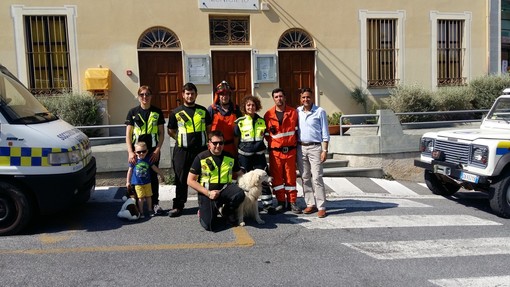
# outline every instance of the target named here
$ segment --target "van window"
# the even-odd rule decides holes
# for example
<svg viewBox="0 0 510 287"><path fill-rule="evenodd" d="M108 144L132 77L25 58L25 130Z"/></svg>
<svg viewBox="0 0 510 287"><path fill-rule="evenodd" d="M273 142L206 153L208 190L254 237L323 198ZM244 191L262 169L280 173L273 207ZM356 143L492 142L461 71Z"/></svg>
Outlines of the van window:
<svg viewBox="0 0 510 287"><path fill-rule="evenodd" d="M26 88L15 79L5 74L3 74L4 70L0 70L0 111L7 121L11 124L30 124L46 122L55 120L58 118L49 112Z"/></svg>

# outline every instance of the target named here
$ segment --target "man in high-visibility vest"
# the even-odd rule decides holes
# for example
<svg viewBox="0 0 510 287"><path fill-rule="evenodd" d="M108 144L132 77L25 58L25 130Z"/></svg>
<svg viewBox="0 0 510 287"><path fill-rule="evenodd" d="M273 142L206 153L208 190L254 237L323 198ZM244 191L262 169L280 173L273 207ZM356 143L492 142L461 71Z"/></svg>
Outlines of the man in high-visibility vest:
<svg viewBox="0 0 510 287"><path fill-rule="evenodd" d="M209 131L211 123L211 118L205 107L195 103L197 96L197 87L192 83L188 83L183 86L182 92L183 104L172 111L169 116L169 121L167 126L169 135L176 140L176 145L173 152L172 164L175 174L176 196L173 200L173 206L169 213L169 217L177 217L181 215L188 196L188 190L187 179L191 164L196 156L201 152L207 149L207 132Z"/></svg>
<svg viewBox="0 0 510 287"><path fill-rule="evenodd" d="M296 175L296 156L298 121L298 115L295 109L290 107L285 104L285 95L283 89L277 88L272 91L272 95L275 105L265 113L264 118L266 125L266 139L268 143L270 169L270 173L273 178L273 189L277 199L278 203L275 209L278 212L283 212L288 209L297 214L302 213L301 209L297 204Z"/></svg>
<svg viewBox="0 0 510 287"><path fill-rule="evenodd" d="M243 201L245 197L244 191L237 185L232 183L234 174L240 176L242 172L236 159L230 153L223 151L224 145L224 139L221 131L216 130L209 134L208 150L200 153L194 160L187 179L187 184L198 192L199 214L198 212L200 224L207 230L212 231L217 225L217 215L221 207L221 215L232 225L237 226L236 210Z"/></svg>

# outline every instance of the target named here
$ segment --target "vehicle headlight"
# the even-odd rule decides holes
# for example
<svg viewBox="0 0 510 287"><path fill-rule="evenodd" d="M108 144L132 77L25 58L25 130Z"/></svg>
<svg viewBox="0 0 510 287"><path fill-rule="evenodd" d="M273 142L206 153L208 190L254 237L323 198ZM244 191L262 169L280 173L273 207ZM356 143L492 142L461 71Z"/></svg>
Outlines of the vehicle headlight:
<svg viewBox="0 0 510 287"><path fill-rule="evenodd" d="M82 159L80 150L72 150L72 151L56 153L50 153L48 158L51 165L73 164L78 163Z"/></svg>
<svg viewBox="0 0 510 287"><path fill-rule="evenodd" d="M421 138L420 145L420 152L423 154L431 155L431 154L434 149L434 145L435 141L433 138Z"/></svg>
<svg viewBox="0 0 510 287"><path fill-rule="evenodd" d="M471 152L471 163L476 165L480 165L484 167L486 167L488 162L489 150L487 146L475 145L473 145Z"/></svg>

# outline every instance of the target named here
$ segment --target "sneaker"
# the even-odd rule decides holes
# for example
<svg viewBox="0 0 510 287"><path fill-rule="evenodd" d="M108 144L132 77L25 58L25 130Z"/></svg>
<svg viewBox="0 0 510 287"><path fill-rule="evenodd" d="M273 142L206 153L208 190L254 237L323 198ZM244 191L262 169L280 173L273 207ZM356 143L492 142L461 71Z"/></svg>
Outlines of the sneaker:
<svg viewBox="0 0 510 287"><path fill-rule="evenodd" d="M154 209L155 216L164 216L168 215L168 212L164 210L161 206L157 205L154 205L153 211Z"/></svg>
<svg viewBox="0 0 510 287"><path fill-rule="evenodd" d="M154 217L155 216L155 212L151 210L150 212L149 210L149 215L150 217Z"/></svg>
<svg viewBox="0 0 510 287"><path fill-rule="evenodd" d="M276 205L275 212L278 213L284 213L286 211L285 202L278 202L277 207Z"/></svg>
<svg viewBox="0 0 510 287"><path fill-rule="evenodd" d="M298 203L292 202L294 203L290 203L290 207L291 211L295 214L301 214L302 212L301 207L300 209L298 205L296 204Z"/></svg>
<svg viewBox="0 0 510 287"><path fill-rule="evenodd" d="M267 205L269 206L264 206L263 209L267 214L272 215L276 214L276 209L271 205Z"/></svg>
<svg viewBox="0 0 510 287"><path fill-rule="evenodd" d="M141 214L143 215L140 215L140 218L143 219L145 218L145 215Z"/></svg>
<svg viewBox="0 0 510 287"><path fill-rule="evenodd" d="M177 208L173 208L175 209L171 209L169 212L169 217L177 217L181 216L182 212L182 210Z"/></svg>

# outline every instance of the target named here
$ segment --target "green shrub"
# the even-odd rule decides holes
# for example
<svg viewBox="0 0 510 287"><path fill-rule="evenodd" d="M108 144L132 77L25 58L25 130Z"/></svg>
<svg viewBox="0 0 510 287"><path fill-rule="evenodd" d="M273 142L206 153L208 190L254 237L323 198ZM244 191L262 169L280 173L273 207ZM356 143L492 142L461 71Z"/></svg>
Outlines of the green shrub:
<svg viewBox="0 0 510 287"><path fill-rule="evenodd" d="M385 105L396 113L403 112L417 112L434 111L438 109L434 106L433 93L417 85L402 85L397 87L390 92L390 97L385 100ZM400 118L402 122L428 121L433 119L433 115L402 115Z"/></svg>
<svg viewBox="0 0 510 287"><path fill-rule="evenodd" d="M47 96L38 96L38 100L51 112L58 116L60 118L74 126L90 126L102 124L102 113L99 100L87 93L80 94L74 93L64 93L62 94ZM98 136L100 133L100 129L87 129L83 132L89 136Z"/></svg>
<svg viewBox="0 0 510 287"><path fill-rule="evenodd" d="M473 109L472 103L474 95L470 91L469 87L465 86L461 86L457 87L447 87L441 88L434 93L433 97L434 105L438 111L468 110ZM436 120L448 120L471 119L477 116L474 114L458 113L460 114L448 114L438 115L438 119L437 117Z"/></svg>
<svg viewBox="0 0 510 287"><path fill-rule="evenodd" d="M495 75L483 76L474 79L470 81L469 86L470 91L473 95L472 104L473 109L487 109L491 107L494 101L501 93L504 89L510 87L510 77L507 73L503 75Z"/></svg>

